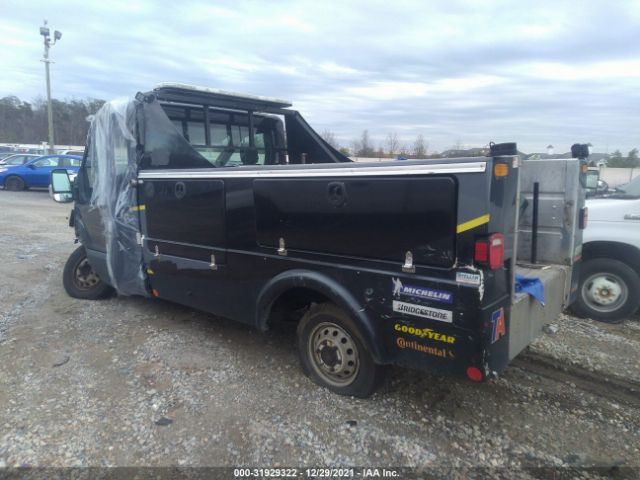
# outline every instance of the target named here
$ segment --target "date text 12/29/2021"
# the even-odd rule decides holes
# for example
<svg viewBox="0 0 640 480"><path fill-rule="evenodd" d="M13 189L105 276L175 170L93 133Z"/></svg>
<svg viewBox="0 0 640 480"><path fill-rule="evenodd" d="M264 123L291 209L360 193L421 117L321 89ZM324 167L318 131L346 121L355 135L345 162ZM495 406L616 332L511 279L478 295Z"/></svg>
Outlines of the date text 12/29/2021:
<svg viewBox="0 0 640 480"><path fill-rule="evenodd" d="M399 469L385 468L368 468L364 467L356 468L326 468L319 467L315 468L235 468L232 476L236 479L263 478L303 478L307 479L316 478L401 478L401 473Z"/></svg>

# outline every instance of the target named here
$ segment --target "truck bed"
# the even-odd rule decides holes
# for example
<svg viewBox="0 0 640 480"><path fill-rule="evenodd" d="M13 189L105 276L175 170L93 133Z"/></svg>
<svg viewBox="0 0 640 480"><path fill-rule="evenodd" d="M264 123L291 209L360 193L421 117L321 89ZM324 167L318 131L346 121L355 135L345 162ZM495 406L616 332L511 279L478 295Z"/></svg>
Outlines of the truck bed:
<svg viewBox="0 0 640 480"><path fill-rule="evenodd" d="M509 359L514 358L518 354L536 338L540 335L543 326L556 320L563 308L565 302L564 295L567 276L569 275L570 267L556 264L551 264L537 267L518 265L515 270L518 274L528 277L539 277L544 286L545 306L541 305L537 300L526 293L515 293L513 301L510 330Z"/></svg>

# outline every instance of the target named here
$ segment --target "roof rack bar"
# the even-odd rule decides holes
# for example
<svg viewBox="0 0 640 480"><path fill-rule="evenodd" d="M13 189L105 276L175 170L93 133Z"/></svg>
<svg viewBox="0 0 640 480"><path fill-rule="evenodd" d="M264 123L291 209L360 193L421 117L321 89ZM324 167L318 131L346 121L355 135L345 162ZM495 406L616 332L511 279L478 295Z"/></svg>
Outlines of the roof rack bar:
<svg viewBox="0 0 640 480"><path fill-rule="evenodd" d="M197 87L179 84L165 84L158 85L152 92L160 100L194 103L220 106L245 110L249 109L253 110L276 109L280 110L291 106L290 102L278 99L239 94L203 87Z"/></svg>

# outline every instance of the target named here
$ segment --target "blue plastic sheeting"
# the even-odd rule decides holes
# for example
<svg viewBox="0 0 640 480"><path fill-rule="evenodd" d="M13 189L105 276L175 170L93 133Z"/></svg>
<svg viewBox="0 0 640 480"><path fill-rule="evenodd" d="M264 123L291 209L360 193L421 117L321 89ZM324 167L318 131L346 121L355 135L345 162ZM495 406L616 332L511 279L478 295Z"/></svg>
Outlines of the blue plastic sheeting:
<svg viewBox="0 0 640 480"><path fill-rule="evenodd" d="M540 279L536 277L526 277L519 274L515 274L515 288L517 293L523 292L528 294L533 297L540 302L541 305L545 306L544 293L544 286Z"/></svg>

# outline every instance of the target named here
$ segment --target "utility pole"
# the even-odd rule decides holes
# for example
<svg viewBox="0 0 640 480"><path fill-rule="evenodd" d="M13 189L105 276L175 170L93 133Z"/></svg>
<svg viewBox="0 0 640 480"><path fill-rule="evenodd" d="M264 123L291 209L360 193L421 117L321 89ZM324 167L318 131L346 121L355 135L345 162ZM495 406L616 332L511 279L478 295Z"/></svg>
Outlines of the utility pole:
<svg viewBox="0 0 640 480"><path fill-rule="evenodd" d="M62 33L56 30L54 32L54 40L51 44L50 37L50 31L47 25L47 21L44 19L44 25L40 29L40 33L44 38L44 53L42 61L45 63L47 98L48 130L48 146L49 154L54 154L54 137L53 118L51 92L50 79L50 69L49 65L51 62L49 59L49 50L51 46L55 45L56 42L61 39Z"/></svg>

